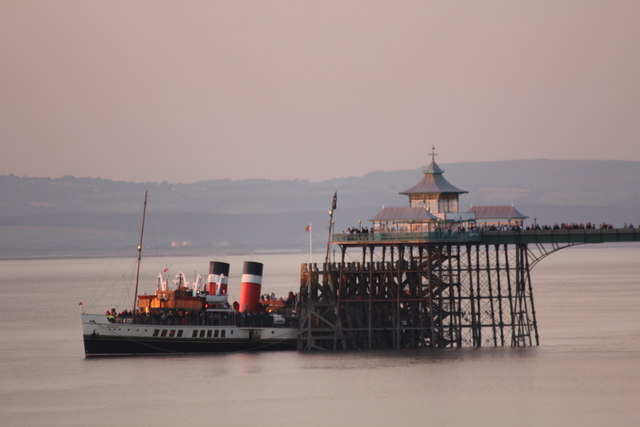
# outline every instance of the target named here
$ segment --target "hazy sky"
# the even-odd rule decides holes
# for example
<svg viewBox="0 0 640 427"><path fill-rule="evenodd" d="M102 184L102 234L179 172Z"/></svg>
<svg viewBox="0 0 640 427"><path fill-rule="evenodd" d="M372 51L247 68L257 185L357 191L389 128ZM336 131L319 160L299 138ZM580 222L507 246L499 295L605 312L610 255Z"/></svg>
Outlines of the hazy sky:
<svg viewBox="0 0 640 427"><path fill-rule="evenodd" d="M314 180L362 174L371 171L415 168L426 164L431 145L436 144L440 163L531 158L640 160L640 1L511 1L294 0L164 1L57 1L0 0L0 174L50 176L75 175L123 180L185 182L222 178L297 178Z"/></svg>

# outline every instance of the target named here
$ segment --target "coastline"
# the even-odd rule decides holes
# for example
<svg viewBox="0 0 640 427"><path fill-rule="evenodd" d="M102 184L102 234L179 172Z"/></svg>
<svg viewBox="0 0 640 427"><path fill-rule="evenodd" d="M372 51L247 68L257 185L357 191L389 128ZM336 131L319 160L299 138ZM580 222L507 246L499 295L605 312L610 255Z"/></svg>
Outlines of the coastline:
<svg viewBox="0 0 640 427"><path fill-rule="evenodd" d="M293 255L297 254L304 255L305 251L298 249L285 248L271 249L260 249L238 248L236 249L227 249L223 252L216 250L209 251L202 249L187 251L182 250L172 251L165 251L152 253L147 251L145 257L164 258L203 257L209 256L218 258L222 257L247 255ZM0 253L0 261L14 261L47 260L82 259L99 259L122 258L130 258L135 257L134 248L128 253L123 253L123 251L110 252L106 251L84 251L80 252L70 251L63 253L52 254L48 251L36 252L31 254L19 253L14 255L4 254Z"/></svg>

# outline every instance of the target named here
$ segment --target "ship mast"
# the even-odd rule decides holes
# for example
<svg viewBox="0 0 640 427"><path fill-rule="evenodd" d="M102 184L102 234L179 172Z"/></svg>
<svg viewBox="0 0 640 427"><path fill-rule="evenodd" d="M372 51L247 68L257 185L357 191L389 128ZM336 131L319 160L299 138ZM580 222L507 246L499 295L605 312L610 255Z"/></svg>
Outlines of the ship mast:
<svg viewBox="0 0 640 427"><path fill-rule="evenodd" d="M133 308L132 313L133 319L135 322L135 314L137 305L137 301L139 281L140 266L141 262L142 247L144 228L146 214L147 202L147 196L148 190L146 190L145 195L143 211L142 218L141 230L138 248L137 269L136 274L136 278L134 295Z"/></svg>

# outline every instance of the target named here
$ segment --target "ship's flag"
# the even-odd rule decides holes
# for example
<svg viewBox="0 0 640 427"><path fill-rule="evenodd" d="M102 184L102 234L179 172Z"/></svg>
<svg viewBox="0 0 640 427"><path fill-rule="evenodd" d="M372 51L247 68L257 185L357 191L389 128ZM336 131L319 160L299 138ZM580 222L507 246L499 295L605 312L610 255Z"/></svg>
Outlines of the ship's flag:
<svg viewBox="0 0 640 427"><path fill-rule="evenodd" d="M311 224L309 224L305 229L306 232L310 232L311 230Z"/></svg>

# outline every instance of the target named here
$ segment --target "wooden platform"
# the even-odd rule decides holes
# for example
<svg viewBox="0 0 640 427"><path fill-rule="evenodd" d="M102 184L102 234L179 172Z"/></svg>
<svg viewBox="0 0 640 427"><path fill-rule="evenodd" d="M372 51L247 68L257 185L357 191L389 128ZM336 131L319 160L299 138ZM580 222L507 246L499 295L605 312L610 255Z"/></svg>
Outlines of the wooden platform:
<svg viewBox="0 0 640 427"><path fill-rule="evenodd" d="M448 232L444 231L428 232L402 233L389 232L385 233L358 233L352 234L342 233L333 235L332 243L351 247L358 246L384 246L407 245L426 243L461 243L498 244L520 244L541 243L574 244L620 242L633 242L640 241L640 228L616 228L612 229L541 230Z"/></svg>

